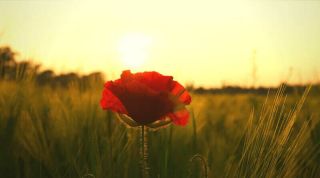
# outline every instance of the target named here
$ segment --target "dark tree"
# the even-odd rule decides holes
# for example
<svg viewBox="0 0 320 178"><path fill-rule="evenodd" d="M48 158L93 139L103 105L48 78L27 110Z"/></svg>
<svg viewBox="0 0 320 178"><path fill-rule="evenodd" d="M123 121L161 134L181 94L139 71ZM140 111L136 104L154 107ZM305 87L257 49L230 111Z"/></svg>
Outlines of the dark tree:
<svg viewBox="0 0 320 178"><path fill-rule="evenodd" d="M51 70L46 70L42 72L37 75L36 79L38 83L38 84L42 85L51 84L53 81L54 76L54 72Z"/></svg>
<svg viewBox="0 0 320 178"><path fill-rule="evenodd" d="M11 69L15 67L16 63L15 60L15 56L16 58L17 53L13 51L10 47L6 46L2 47L0 47L0 79L4 79L6 76L7 71L11 71Z"/></svg>

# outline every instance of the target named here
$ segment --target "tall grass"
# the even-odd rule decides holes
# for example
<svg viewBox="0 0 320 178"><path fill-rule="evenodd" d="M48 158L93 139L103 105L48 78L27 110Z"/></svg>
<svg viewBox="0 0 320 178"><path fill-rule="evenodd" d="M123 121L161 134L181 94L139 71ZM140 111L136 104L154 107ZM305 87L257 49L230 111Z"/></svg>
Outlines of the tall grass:
<svg viewBox="0 0 320 178"><path fill-rule="evenodd" d="M307 98L307 96L285 96L282 88L275 96L270 94L267 101L264 96L252 95L194 95L190 123L185 127L171 126L148 133L150 177L172 178L191 177L203 177L202 164L194 163L190 168L190 158L199 153L207 164L209 177L316 177L319 173L319 142L320 136L318 123L320 101L314 96ZM29 81L23 81L13 82L0 81L0 177L71 177L95 177L128 178L141 177L141 172L139 166L139 130L128 128L121 123L113 113L100 110L99 103L102 86L95 86L88 90L82 90L76 84L65 89L35 86Z"/></svg>
<svg viewBox="0 0 320 178"><path fill-rule="evenodd" d="M228 177L268 177L272 178L279 177L316 177L320 172L319 166L315 161L316 154L319 154L319 145L312 146L310 142L310 124L311 120L307 119L299 122L297 117L300 113L310 88L308 88L300 99L293 108L286 109L286 96L284 96L284 87L280 88L275 97L272 104L265 103L258 118L256 119L253 111L246 127L245 134L238 148L239 154L238 160L233 160L233 167L230 167L227 173Z"/></svg>

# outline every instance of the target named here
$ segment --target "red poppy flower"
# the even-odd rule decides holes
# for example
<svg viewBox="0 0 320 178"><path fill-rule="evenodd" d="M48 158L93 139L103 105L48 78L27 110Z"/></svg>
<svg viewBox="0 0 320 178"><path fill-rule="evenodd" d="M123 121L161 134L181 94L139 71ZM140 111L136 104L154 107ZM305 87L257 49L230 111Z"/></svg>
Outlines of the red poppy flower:
<svg viewBox="0 0 320 178"><path fill-rule="evenodd" d="M157 72L146 72L133 74L128 70L123 72L120 79L106 82L104 88L100 104L102 108L108 110L129 116L133 120L140 125L147 125L159 120L163 120L168 117L172 122L178 125L186 125L189 117L189 113L184 106L190 104L191 98L189 94L182 85L175 81L174 81L172 76L164 76Z"/></svg>

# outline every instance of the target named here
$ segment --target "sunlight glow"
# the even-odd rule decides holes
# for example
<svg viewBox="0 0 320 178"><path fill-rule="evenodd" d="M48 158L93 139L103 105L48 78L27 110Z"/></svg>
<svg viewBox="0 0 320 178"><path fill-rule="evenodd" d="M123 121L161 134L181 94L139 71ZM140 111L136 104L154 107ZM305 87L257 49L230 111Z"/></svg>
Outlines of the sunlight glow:
<svg viewBox="0 0 320 178"><path fill-rule="evenodd" d="M40 70L51 69L56 73L79 72L85 74L92 72L100 71L110 78L119 76L123 70L130 69L135 72L148 71L152 70L173 76L183 84L188 83L198 86L208 87L212 86L219 87L225 85L251 87L252 83L265 86L276 86L285 81L291 84L315 82L320 82L320 52L319 48L320 34L320 1L277 1L273 0L251 1L246 0L232 1L218 1L206 0L202 1L164 0L155 2L146 0L130 1L113 0L107 1L96 0L88 1L60 0L56 1L46 0L22 0L18 1L0 0L0 46L9 46L20 54L16 59L20 60L31 59L42 66ZM252 55L255 50L257 55Z"/></svg>
<svg viewBox="0 0 320 178"><path fill-rule="evenodd" d="M125 67L133 68L137 68L143 65L148 56L150 46L152 41L151 37L141 33L132 33L124 35L119 41L118 48L122 62Z"/></svg>

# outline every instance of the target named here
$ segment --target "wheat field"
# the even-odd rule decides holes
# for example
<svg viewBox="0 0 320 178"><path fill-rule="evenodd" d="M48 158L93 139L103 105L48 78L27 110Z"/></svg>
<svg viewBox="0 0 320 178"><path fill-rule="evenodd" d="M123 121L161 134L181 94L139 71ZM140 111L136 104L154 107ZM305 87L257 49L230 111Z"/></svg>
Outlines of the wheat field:
<svg viewBox="0 0 320 178"><path fill-rule="evenodd" d="M276 93L271 92L267 95L249 94L192 94L192 103L188 109L192 114L188 125L184 127L172 125L161 129L149 131L149 169L151 177L169 178L196 177L315 177L320 174L320 155L319 151L320 129L320 104L319 95L311 88L306 88L306 92L299 94L285 94L285 87L280 87ZM84 91L77 85L71 85L67 88L55 88L35 85L31 80L13 81L0 81L0 177L71 177L120 177L127 178L140 177L139 158L139 129L128 128L113 113L101 110L99 103L102 88L99 84L93 85Z"/></svg>

